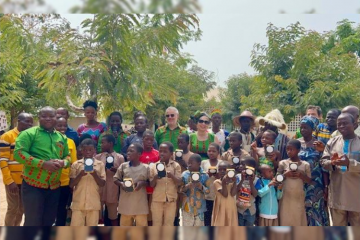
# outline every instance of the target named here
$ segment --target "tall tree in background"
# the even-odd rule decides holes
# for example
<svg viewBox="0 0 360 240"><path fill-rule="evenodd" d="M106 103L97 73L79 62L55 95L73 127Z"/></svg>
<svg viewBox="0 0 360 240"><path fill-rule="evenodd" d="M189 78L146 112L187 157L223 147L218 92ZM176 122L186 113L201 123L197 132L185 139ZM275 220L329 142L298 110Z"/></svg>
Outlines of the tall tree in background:
<svg viewBox="0 0 360 240"><path fill-rule="evenodd" d="M355 28L349 21L345 20L338 23L336 31L322 34L314 31L306 31L299 23L293 24L286 28L278 28L270 23L267 29L268 45L255 44L250 63L258 73L251 85L251 94L242 98L242 109L251 108L257 109L262 115L274 108L279 108L285 116L286 120L290 120L293 116L302 112L309 104L321 106L325 110L335 107L340 108L349 104L359 105L360 99L360 68L358 59L360 43L359 27Z"/></svg>

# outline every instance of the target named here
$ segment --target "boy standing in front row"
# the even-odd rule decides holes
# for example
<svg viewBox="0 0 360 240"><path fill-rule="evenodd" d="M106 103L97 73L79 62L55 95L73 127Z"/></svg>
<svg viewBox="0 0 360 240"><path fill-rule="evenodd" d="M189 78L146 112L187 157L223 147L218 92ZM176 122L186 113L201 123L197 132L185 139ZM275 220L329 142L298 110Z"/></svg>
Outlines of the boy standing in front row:
<svg viewBox="0 0 360 240"><path fill-rule="evenodd" d="M148 226L147 216L149 212L147 194L145 187L149 184L147 182L149 174L149 170L148 165L144 164L140 162L140 156L142 155L143 149L142 145L135 143L129 146L127 150L127 159L130 161L124 163L120 165L114 177L114 181L116 185L120 186L120 197L119 201L118 210L119 214L121 214L120 222L120 226L133 226L135 221L135 226ZM133 185L133 191L129 191L129 189L125 185L125 181L126 177L127 179L131 178Z"/></svg>
<svg viewBox="0 0 360 240"><path fill-rule="evenodd" d="M104 164L100 161L94 158L93 157L96 152L96 144L94 140L90 139L84 139L80 145L82 154L84 158L75 162L71 167L70 178L70 188L73 189L73 198L71 207L72 211L71 226L97 226L99 219L99 211L101 210L101 206L99 188L104 186L106 177L105 168ZM89 173L85 172L85 158L91 158L94 160L93 167L93 172Z"/></svg>
<svg viewBox="0 0 360 240"><path fill-rule="evenodd" d="M106 182L105 186L101 190L101 202L102 208L105 204L107 209L108 214L108 218L110 219L112 226L118 226L119 223L117 219L118 211L117 211L119 196L119 187L114 183L113 178L118 168L124 161L124 157L120 154L115 152L114 148L116 141L114 136L110 134L104 134L101 139L101 148L102 152L94 157L102 161L106 167ZM106 166L109 157L114 161Z"/></svg>

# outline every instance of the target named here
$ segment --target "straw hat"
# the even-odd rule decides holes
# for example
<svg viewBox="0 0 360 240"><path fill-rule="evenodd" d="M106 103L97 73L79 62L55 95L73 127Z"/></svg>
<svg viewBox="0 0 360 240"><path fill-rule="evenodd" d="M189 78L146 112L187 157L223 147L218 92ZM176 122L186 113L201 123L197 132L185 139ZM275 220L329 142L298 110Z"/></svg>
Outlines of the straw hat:
<svg viewBox="0 0 360 240"><path fill-rule="evenodd" d="M260 117L262 116L256 118L256 122L260 125L264 126L266 122L276 127L281 130L286 130L287 128L287 126L281 113L278 109L274 109L263 117Z"/></svg>
<svg viewBox="0 0 360 240"><path fill-rule="evenodd" d="M255 121L255 116L253 116L253 114L249 111L243 111L240 115L233 118L233 124L236 126L241 127L240 120L242 118L250 118L254 123Z"/></svg>

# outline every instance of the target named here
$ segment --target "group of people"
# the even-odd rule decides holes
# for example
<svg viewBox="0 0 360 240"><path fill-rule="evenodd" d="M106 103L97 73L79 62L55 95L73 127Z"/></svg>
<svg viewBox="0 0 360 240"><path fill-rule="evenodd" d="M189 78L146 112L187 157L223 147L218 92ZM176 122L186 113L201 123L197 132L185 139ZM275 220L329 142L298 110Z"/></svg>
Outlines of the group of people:
<svg viewBox="0 0 360 240"><path fill-rule="evenodd" d="M123 130L121 112L112 112L105 123L97 121L98 104L93 101L86 101L83 106L87 122L80 125L76 131L68 125L69 113L65 108L54 109L46 106L38 112L39 126L34 127L32 114L20 113L17 127L3 134L0 139L0 164L6 191L8 207L5 219L5 226L19 226L24 213L25 217L24 226L96 226L100 223L110 226L305 226L330 226L330 214L333 226L360 226L360 220L360 183L360 130L358 126L359 110L356 106L328 110L324 123L320 123L323 115L319 106L309 106L305 115L301 120L295 139L290 139L286 134L287 127L279 110L273 110L264 117L255 117L251 112L245 111L233 119L236 130L230 133L221 128L221 112L216 109L209 115L203 112L196 112L189 120L189 129L178 124L179 112L175 107L168 107L165 112L166 123L154 132L150 131L145 113L139 112L134 113L134 129L130 132ZM255 126L261 126L254 132Z"/></svg>

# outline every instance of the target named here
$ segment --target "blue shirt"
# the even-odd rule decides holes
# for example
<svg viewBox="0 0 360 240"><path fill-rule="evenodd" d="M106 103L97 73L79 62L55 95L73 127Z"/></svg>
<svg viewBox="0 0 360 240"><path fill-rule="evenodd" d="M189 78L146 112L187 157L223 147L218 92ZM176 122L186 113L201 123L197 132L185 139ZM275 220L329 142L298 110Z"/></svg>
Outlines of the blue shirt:
<svg viewBox="0 0 360 240"><path fill-rule="evenodd" d="M199 216L199 217L203 222L204 218L204 212L206 212L207 211L206 206L205 193L209 193L210 191L209 186L210 188L210 183L209 176L205 173L204 172L202 168L200 168L200 180L199 180L202 185L202 189L196 188L191 188L189 189L185 192L186 198L184 202L182 207L183 211L194 214L195 216ZM191 180L191 172L188 170L182 173L182 178L184 185L188 184Z"/></svg>
<svg viewBox="0 0 360 240"><path fill-rule="evenodd" d="M278 218L278 201L282 196L282 191L280 190L276 190L274 186L268 186L271 181L272 180L264 179L260 179L258 182L261 184L257 184L256 188L258 191L258 195L261 199L261 201L259 205L259 212L260 217L262 217L266 219L274 219Z"/></svg>
<svg viewBox="0 0 360 240"><path fill-rule="evenodd" d="M68 127L65 133L66 137L67 137L73 140L76 146L77 147L78 147L80 143L79 142L79 137L77 132L72 128L68 125Z"/></svg>

